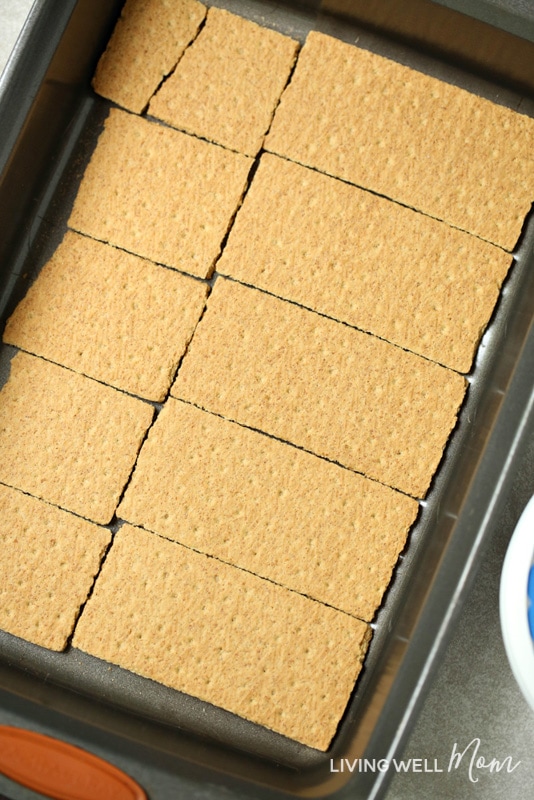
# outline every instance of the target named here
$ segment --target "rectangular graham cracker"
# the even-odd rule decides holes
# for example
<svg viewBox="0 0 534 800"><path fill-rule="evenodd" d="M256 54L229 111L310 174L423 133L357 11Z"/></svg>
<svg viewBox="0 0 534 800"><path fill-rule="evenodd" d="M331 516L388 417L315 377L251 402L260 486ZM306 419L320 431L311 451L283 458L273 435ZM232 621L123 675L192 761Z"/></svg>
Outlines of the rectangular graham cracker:
<svg viewBox="0 0 534 800"><path fill-rule="evenodd" d="M370 636L368 624L243 571L131 526L123 526L118 532L91 597L83 611L73 639L74 646L97 657L211 703L317 749L325 750L333 737L359 673Z"/></svg>
<svg viewBox="0 0 534 800"><path fill-rule="evenodd" d="M193 44L186 52L174 72L158 91L150 103L149 113L171 125L248 155L254 155L259 151L296 56L298 43L288 37L218 8L211 8L208 12L205 26Z"/></svg>
<svg viewBox="0 0 534 800"><path fill-rule="evenodd" d="M512 258L501 249L429 217L348 184L267 153L262 158L217 265L217 271L350 324L463 373L469 371L481 335L490 318Z"/></svg>
<svg viewBox="0 0 534 800"><path fill-rule="evenodd" d="M0 485L0 627L12 634L53 650L63 650L72 631L81 606L85 602L105 551L111 539L109 531L6 486Z"/></svg>
<svg viewBox="0 0 534 800"><path fill-rule="evenodd" d="M158 87L163 77L171 71L197 33L206 13L206 7L195 0L127 0L107 47L98 64L92 86L97 93L136 113L141 113Z"/></svg>
<svg viewBox="0 0 534 800"><path fill-rule="evenodd" d="M112 108L83 178L69 222L71 228L159 263L202 277L209 275L246 186L252 159L164 126Z"/></svg>
<svg viewBox="0 0 534 800"><path fill-rule="evenodd" d="M117 513L123 519L242 568L371 622L418 510L416 501L337 465L171 398L165 405L142 448L136 468Z"/></svg>
<svg viewBox="0 0 534 800"><path fill-rule="evenodd" d="M198 281L73 232L67 232L63 241L8 321L4 334L4 341L128 392L155 401L163 401L179 363L204 307L208 287Z"/></svg>
<svg viewBox="0 0 534 800"><path fill-rule="evenodd" d="M9 379L0 393L0 481L94 521L105 524L110 521L135 461L139 447L153 417L153 408L148 404L69 370L20 351L12 360Z"/></svg>
<svg viewBox="0 0 534 800"><path fill-rule="evenodd" d="M418 498L424 496L439 462L465 392L466 382L462 376L384 341L257 290L218 277L208 302L207 310L196 331L170 394L220 415L286 440Z"/></svg>
<svg viewBox="0 0 534 800"><path fill-rule="evenodd" d="M266 149L387 196L510 250L514 247L534 197L534 120L521 114L377 55L316 32L311 32L302 50L290 84L283 95L265 145Z"/></svg>

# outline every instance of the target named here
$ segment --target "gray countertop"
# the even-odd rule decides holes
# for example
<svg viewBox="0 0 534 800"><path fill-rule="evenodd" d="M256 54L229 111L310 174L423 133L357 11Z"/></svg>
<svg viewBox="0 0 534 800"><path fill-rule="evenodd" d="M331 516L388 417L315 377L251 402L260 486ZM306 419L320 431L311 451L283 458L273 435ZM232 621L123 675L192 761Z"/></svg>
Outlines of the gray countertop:
<svg viewBox="0 0 534 800"><path fill-rule="evenodd" d="M522 466L517 475L514 491L502 513L499 529L480 563L479 571L452 638L404 752L404 763L411 759L406 772L393 775L386 800L469 799L499 800L505 797L525 798L531 795L534 778L534 716L516 685L507 661L501 637L498 608L498 593L501 567L508 542L523 507L534 491L534 430ZM172 779L164 773L147 776L136 762L134 755L123 754L114 761L147 787L151 800L168 800L185 797L195 800L236 797L229 790L207 786L200 787L185 780ZM31 0L0 0L0 73L5 63L32 4ZM492 0L485 5L494 7L495 13L508 12L523 14L530 24L534 23L534 4L518 0ZM31 800L41 796L16 786L0 776L0 791L12 800ZM11 711L0 707L0 724L25 724ZM495 758L502 766L501 770L477 769L474 762L482 756L487 764ZM452 754L469 748L457 768L449 769ZM455 0L446 4L459 8L463 5ZM46 726L35 726L45 732Z"/></svg>
<svg viewBox="0 0 534 800"><path fill-rule="evenodd" d="M34 0L0 0L0 74L5 65L28 14Z"/></svg>

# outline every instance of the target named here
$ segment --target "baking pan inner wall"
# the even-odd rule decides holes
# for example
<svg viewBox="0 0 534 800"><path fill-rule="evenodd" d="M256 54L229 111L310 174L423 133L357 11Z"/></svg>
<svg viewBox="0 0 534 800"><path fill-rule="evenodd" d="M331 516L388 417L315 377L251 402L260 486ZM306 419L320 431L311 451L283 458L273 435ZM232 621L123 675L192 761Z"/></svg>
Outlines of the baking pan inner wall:
<svg viewBox="0 0 534 800"><path fill-rule="evenodd" d="M243 720L236 719L212 707L206 717L206 707L193 698L182 696L73 651L59 657L2 635L2 646L6 659L14 661L39 675L47 674L61 685L72 687L109 702L165 723L189 728L197 735L228 744L235 748L300 769L325 766L327 757L265 731L259 731ZM310 29L316 28L384 54L514 108L522 101L520 97L443 65L432 62L410 51L328 17L320 17L312 12L272 6L264 4L228 3L225 8L303 41ZM43 265L61 240L79 181L109 109L109 104L100 99L94 99L86 86L86 94L75 121L63 142L63 161L72 152L58 190L54 192L52 179L49 186L43 225L34 227L31 253L20 272L28 270L30 264ZM366 677L380 661L380 648L387 637L383 632L398 615L398 611L405 598L397 589L400 585L407 594L407 581L403 575L409 567L403 566L377 619L375 641L367 660L365 673L346 716L345 726L357 727L359 705L365 704ZM411 535L415 550L422 537L432 534L424 525L446 488L438 479ZM494 358L491 330L472 376L469 404L475 405L477 389L484 375L484 365ZM27 287L27 278L16 285L9 303L9 312ZM5 376L12 351L6 347L3 354ZM406 560L416 561L415 555ZM344 738L342 729L339 741Z"/></svg>

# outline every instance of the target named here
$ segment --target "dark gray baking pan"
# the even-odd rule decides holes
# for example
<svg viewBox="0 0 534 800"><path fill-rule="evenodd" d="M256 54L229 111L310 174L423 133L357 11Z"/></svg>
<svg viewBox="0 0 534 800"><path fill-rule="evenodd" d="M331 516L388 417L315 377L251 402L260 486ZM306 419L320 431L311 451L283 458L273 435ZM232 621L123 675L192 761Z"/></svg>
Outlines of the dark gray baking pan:
<svg viewBox="0 0 534 800"><path fill-rule="evenodd" d="M215 797L231 788L237 796L375 798L384 792L391 771L348 769L358 759L390 761L399 754L474 575L484 547L489 543L523 448L524 432L533 423L534 341L534 229L527 220L497 308L481 344L458 423L374 624L374 636L365 666L330 750L323 754L206 704L73 650L58 655L0 633L0 707L33 723L47 726L68 741L70 736L113 754L130 753L147 773L156 768L178 782L186 775L207 787L205 797ZM110 105L91 91L90 78L120 11L121 0L38 0L0 83L0 312L2 325L35 274L62 237L71 204L84 167ZM505 18L507 31L484 22L487 6L472 4L480 19L428 0L365 2L361 0L329 0L323 8L312 2L294 5L231 1L221 4L233 11L303 40L312 27L358 44L529 114L534 107L534 42L513 34L515 16ZM3 347L4 376L13 350Z"/></svg>

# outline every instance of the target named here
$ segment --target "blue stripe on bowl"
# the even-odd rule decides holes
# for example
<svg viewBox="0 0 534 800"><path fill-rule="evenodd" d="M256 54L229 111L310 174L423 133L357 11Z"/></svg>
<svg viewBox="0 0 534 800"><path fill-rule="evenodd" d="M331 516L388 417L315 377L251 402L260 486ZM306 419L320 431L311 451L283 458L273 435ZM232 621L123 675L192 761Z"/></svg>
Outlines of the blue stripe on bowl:
<svg viewBox="0 0 534 800"><path fill-rule="evenodd" d="M530 632L532 638L534 641L534 563L530 569L528 581L527 591L528 599L528 617Z"/></svg>

